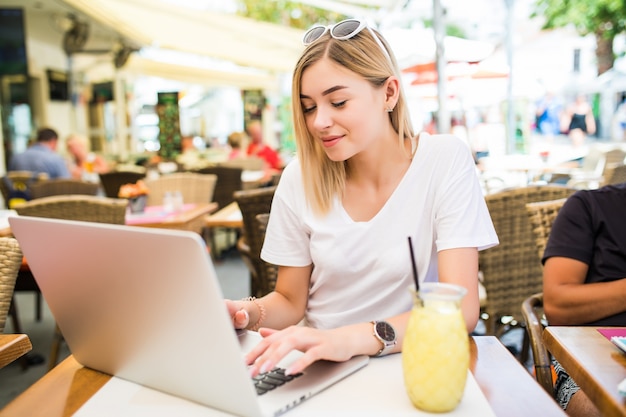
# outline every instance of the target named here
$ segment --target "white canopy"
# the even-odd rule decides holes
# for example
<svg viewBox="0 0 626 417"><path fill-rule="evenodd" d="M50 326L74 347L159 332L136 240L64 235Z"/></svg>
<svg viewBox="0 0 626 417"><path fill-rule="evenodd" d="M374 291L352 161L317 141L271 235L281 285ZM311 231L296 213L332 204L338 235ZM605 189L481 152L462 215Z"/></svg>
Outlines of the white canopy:
<svg viewBox="0 0 626 417"><path fill-rule="evenodd" d="M143 46L153 46L217 58L240 65L277 72L291 72L303 48L301 41L302 31L288 27L267 23L230 14L190 9L167 3L149 0L63 0L68 4L99 22L118 31L121 35Z"/></svg>

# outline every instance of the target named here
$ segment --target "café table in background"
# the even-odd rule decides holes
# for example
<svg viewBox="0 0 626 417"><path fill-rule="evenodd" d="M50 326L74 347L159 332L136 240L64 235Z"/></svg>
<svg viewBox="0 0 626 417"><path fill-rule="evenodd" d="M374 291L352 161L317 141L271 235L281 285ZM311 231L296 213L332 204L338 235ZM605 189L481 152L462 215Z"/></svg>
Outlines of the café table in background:
<svg viewBox="0 0 626 417"><path fill-rule="evenodd" d="M233 202L223 208L205 218L205 226L209 228L217 227L238 228L243 228L243 221L242 214L238 205L237 202Z"/></svg>
<svg viewBox="0 0 626 417"><path fill-rule="evenodd" d="M217 209L217 203L211 202L212 203L192 204L184 204L181 210L170 212L166 212L162 206L148 206L143 213L130 213L126 215L126 225L146 227L160 228L184 230L193 231L201 234L205 224L205 216L213 212Z"/></svg>
<svg viewBox="0 0 626 417"><path fill-rule="evenodd" d="M470 369L480 389L485 397L497 417L557 416L565 416L563 411L507 349L494 336L474 336L470 342ZM72 415L103 386L110 380L110 376L81 366L70 356L30 387L0 411L0 416L60 417ZM397 366L401 358L400 354L378 359L359 372L374 372L372 381L384 380L390 367ZM347 410L332 414L336 417L352 415L347 405L351 401L367 402L369 398L380 398L380 384L373 383L365 387L372 392L361 392L355 397L346 399L346 403L337 405L337 409ZM323 392L319 398L312 398L299 407L307 407L307 402L323 401ZM297 416L299 409L295 409L286 414ZM341 380L337 385L351 382ZM376 372L381 373L380 378L376 378ZM326 391L331 391L335 387L331 387Z"/></svg>
<svg viewBox="0 0 626 417"><path fill-rule="evenodd" d="M626 416L626 398L620 395L618 391L618 384L626 378L626 354L617 347L598 331L599 327L579 326L549 326L544 330L543 337L546 348L563 367L601 412L604 416Z"/></svg>
<svg viewBox="0 0 626 417"><path fill-rule="evenodd" d="M212 214L205 216L205 228L207 235L207 240L211 246L211 254L217 254L217 244L215 234L215 230L219 228L241 230L243 227L243 220L242 213L236 201L231 203Z"/></svg>

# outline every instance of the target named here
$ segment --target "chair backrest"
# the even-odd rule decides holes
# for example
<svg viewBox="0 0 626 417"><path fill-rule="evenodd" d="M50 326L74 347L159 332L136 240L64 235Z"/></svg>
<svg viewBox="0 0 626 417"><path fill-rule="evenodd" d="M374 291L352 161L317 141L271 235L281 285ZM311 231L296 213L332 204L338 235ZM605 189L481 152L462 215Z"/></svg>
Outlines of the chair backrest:
<svg viewBox="0 0 626 417"><path fill-rule="evenodd" d="M538 382L550 396L554 397L554 385L550 355L543 342L542 336L545 325L543 310L543 293L538 293L530 296L523 301L522 306L522 314L529 339L532 351L535 370L535 377Z"/></svg>
<svg viewBox="0 0 626 417"><path fill-rule="evenodd" d="M213 201L217 202L219 208L223 208L234 201L234 192L242 189L242 173L243 169L240 167L218 166L210 166L193 171L202 174L211 174L217 176L217 181L214 192Z"/></svg>
<svg viewBox="0 0 626 417"><path fill-rule="evenodd" d="M113 171L105 173L100 173L99 175L100 181L106 197L113 198L118 198L119 189L122 185L135 183L139 180L145 178L145 173L133 171Z"/></svg>
<svg viewBox="0 0 626 417"><path fill-rule="evenodd" d="M150 205L162 205L164 197L168 192L180 192L184 203L208 203L213 200L213 196L217 181L217 176L212 174L202 174L190 172L177 172L163 175L156 178L149 179L145 179L145 184L150 191L147 204Z"/></svg>
<svg viewBox="0 0 626 417"><path fill-rule="evenodd" d="M97 195L100 188L100 184L74 179L52 179L47 181L43 181L36 183L31 186L31 195L33 199L56 195Z"/></svg>
<svg viewBox="0 0 626 417"><path fill-rule="evenodd" d="M526 203L526 209L535 241L538 255L540 260L542 259L550 232L551 232L552 225L559 211L565 202L567 198L560 198L560 199Z"/></svg>
<svg viewBox="0 0 626 417"><path fill-rule="evenodd" d="M618 164L613 164L607 167L604 174L604 180L602 185L607 185L618 184L626 182L626 164L622 163L616 163Z"/></svg>
<svg viewBox="0 0 626 417"><path fill-rule="evenodd" d="M537 256L534 236L526 210L526 203L564 198L576 191L575 189L556 185L543 185L508 189L484 196L500 242L497 246L479 252L479 262L483 277L483 284L487 294L483 311L489 315L486 325L488 334L496 334L496 328L500 319L505 316L520 317L522 303L528 296L542 291L542 268Z"/></svg>
<svg viewBox="0 0 626 417"><path fill-rule="evenodd" d="M0 334L4 331L6 320L12 299L18 272L21 265L23 256L18 241L14 238L8 237L4 237L0 239Z"/></svg>
<svg viewBox="0 0 626 417"><path fill-rule="evenodd" d="M609 150L604 153L607 167L616 164L624 164L626 157L626 151L619 148L616 148Z"/></svg>
<svg viewBox="0 0 626 417"><path fill-rule="evenodd" d="M35 184L45 181L49 179L47 173L41 173L37 174L31 171L9 171L6 175L1 178L0 185L0 191L2 194L6 208L12 208L12 205L21 203L32 199L31 187Z"/></svg>
<svg viewBox="0 0 626 417"><path fill-rule="evenodd" d="M543 294L539 292L528 297L522 304L522 314L532 350L535 370L535 376L539 384L552 396L554 395L553 384L553 378L550 355L544 345L542 337L543 330L547 322L543 313ZM559 211L565 202L566 198L544 201L525 204L535 239L538 257L541 261L544 253L553 223Z"/></svg>
<svg viewBox="0 0 626 417"><path fill-rule="evenodd" d="M265 167L265 162L263 159L256 157L246 157L242 158L237 158L225 161L220 164L222 166L235 167L242 168L243 170L258 171L262 171Z"/></svg>
<svg viewBox="0 0 626 417"><path fill-rule="evenodd" d="M583 159L581 169L583 171L596 177L601 177L603 173L606 163L606 153L597 148L592 148L588 153Z"/></svg>
<svg viewBox="0 0 626 417"><path fill-rule="evenodd" d="M258 281L258 277L262 275L260 271L263 267L261 262L260 255L264 237L260 237L258 225L256 218L257 214L269 213L276 188L275 186L236 191L234 197L242 213L243 227L242 239L247 246L246 252L241 253L251 270L251 291L252 295L258 296L260 287Z"/></svg>
<svg viewBox="0 0 626 417"><path fill-rule="evenodd" d="M257 294L264 295L274 290L276 284L278 272L278 266L264 261L260 258L260 264L258 280ZM258 237L262 243L264 239L267 226L269 219L269 213L263 213L256 216L258 232Z"/></svg>
<svg viewBox="0 0 626 417"><path fill-rule="evenodd" d="M78 195L60 195L58 196L50 196L29 201L15 207L15 209L19 215L93 222L119 224L125 224L125 218L128 201L124 199L114 199L96 196Z"/></svg>

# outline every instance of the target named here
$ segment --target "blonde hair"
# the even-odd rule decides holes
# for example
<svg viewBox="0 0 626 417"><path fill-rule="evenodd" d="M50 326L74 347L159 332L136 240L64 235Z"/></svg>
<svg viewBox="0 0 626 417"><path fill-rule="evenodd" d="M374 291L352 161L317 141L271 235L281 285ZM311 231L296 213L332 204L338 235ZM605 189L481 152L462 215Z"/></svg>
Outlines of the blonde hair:
<svg viewBox="0 0 626 417"><path fill-rule="evenodd" d="M301 94L301 83L303 72L310 66L324 58L329 59L364 78L375 88L380 88L390 76L395 75L400 79L397 63L387 41L375 30L364 29L349 40L336 40L327 33L314 42L305 49L294 70L292 82L292 108L298 158L301 166L305 196L313 211L319 214L324 214L328 212L335 196L342 197L346 179L346 161L335 162L329 159L321 145L308 131L300 98ZM413 137L413 131L404 93L401 86L398 101L390 115L390 121L394 129L398 134L398 146L405 150L404 140ZM374 32L386 49L388 56L372 36Z"/></svg>
<svg viewBox="0 0 626 417"><path fill-rule="evenodd" d="M227 138L227 142L230 147L231 145L231 148L238 149L242 147L247 138L246 132L242 132L238 131L236 132L232 132Z"/></svg>

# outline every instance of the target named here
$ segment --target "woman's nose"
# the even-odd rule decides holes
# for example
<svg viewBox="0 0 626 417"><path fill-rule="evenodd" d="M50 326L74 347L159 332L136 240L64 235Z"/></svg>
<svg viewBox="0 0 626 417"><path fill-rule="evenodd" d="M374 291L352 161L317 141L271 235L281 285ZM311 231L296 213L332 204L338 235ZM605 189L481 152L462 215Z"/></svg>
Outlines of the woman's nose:
<svg viewBox="0 0 626 417"><path fill-rule="evenodd" d="M313 123L315 128L319 130L325 129L332 125L332 118L329 111L323 107L318 106L317 110L316 110Z"/></svg>

